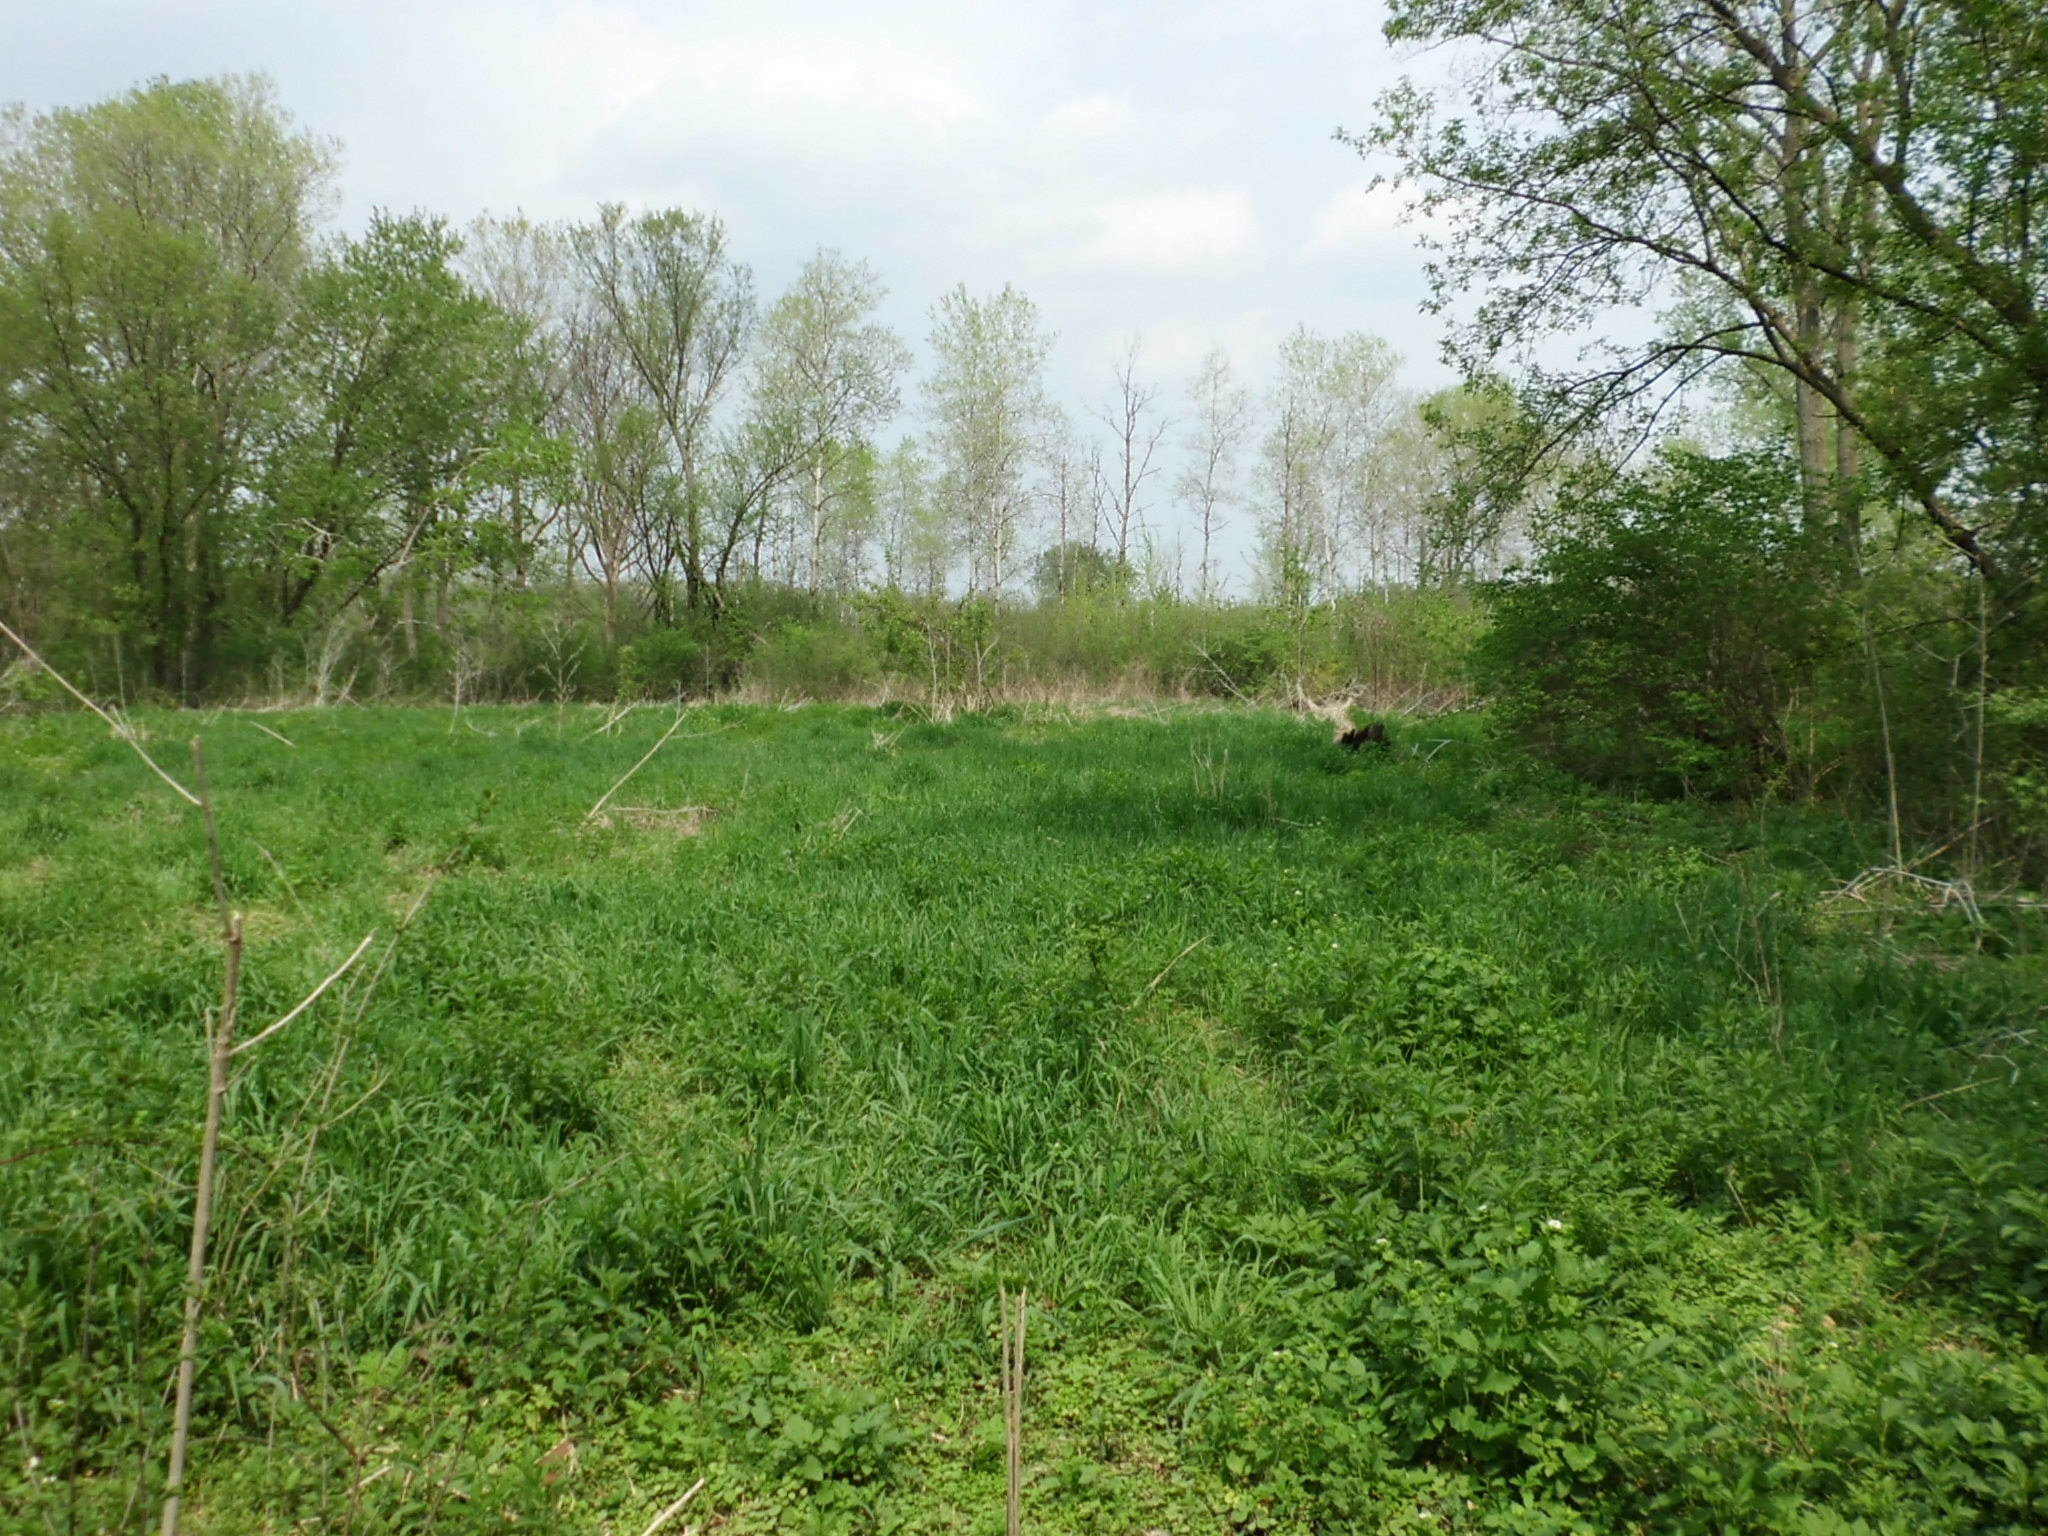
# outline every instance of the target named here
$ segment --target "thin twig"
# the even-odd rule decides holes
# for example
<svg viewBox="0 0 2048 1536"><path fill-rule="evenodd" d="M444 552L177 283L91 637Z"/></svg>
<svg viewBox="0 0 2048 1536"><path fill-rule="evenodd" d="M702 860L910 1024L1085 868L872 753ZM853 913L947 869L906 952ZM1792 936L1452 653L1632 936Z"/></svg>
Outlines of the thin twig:
<svg viewBox="0 0 2048 1536"><path fill-rule="evenodd" d="M653 1536L666 1524L682 1512L706 1484L707 1479L701 1478L686 1493L661 1511L643 1531L641 1536Z"/></svg>
<svg viewBox="0 0 2048 1536"><path fill-rule="evenodd" d="M271 1025L234 1048L230 1055L238 1055L259 1045L286 1027L313 1005L336 982L347 973L369 948L377 936L373 929L361 942L348 958L297 1005Z"/></svg>
<svg viewBox="0 0 2048 1536"><path fill-rule="evenodd" d="M1201 944L1207 941L1208 936L1204 935L1198 938L1183 949L1134 997L1130 1006L1134 1008L1161 983L1170 972L1190 953Z"/></svg>
<svg viewBox="0 0 2048 1536"><path fill-rule="evenodd" d="M229 1082L229 1064L237 1018L244 934L241 916L228 908L210 795L204 801L216 892L223 908L227 962L221 1011L209 1039L209 1087L189 1256L181 1342L177 1372L174 1416L162 1522L162 1536L177 1536L191 1422L207 1255L213 1211L221 1124ZM206 785L203 751L197 738L193 744L196 775L203 791Z"/></svg>
<svg viewBox="0 0 2048 1536"><path fill-rule="evenodd" d="M199 788L209 851L212 882L225 933L233 928L234 920L225 883L216 816L210 791L201 738L195 736L191 743L196 778Z"/></svg>
<svg viewBox="0 0 2048 1536"><path fill-rule="evenodd" d="M280 733L254 720L249 722L257 730L291 748L296 749L296 743Z"/></svg>
<svg viewBox="0 0 2048 1536"><path fill-rule="evenodd" d="M586 738L609 733L614 730L623 719L639 707L637 704L630 703L614 707L605 722L590 732Z"/></svg>
<svg viewBox="0 0 2048 1536"><path fill-rule="evenodd" d="M0 631L79 702L108 724L120 739L127 743L158 776L186 801L195 806L202 804L200 798L168 774L144 749L131 726L116 718L78 689L44 659L20 636L0 620Z"/></svg>
<svg viewBox="0 0 2048 1536"><path fill-rule="evenodd" d="M310 915L280 862L271 851L259 843L256 850L270 865L301 917L310 919Z"/></svg>
<svg viewBox="0 0 2048 1536"><path fill-rule="evenodd" d="M586 820L594 820L606 804L667 742L680 728L687 714L685 710L680 710L667 732L596 802L586 816Z"/></svg>
<svg viewBox="0 0 2048 1536"><path fill-rule="evenodd" d="M1901 1112L1932 1103L1944 1098L1973 1090L1997 1081L1997 1079L1986 1079L1971 1082L1917 1098L1901 1106Z"/></svg>

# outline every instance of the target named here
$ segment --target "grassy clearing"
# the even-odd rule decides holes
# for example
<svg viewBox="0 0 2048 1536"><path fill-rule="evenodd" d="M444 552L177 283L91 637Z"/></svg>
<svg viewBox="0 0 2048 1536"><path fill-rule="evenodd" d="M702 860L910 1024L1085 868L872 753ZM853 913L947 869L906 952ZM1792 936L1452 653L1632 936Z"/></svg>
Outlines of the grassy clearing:
<svg viewBox="0 0 2048 1536"><path fill-rule="evenodd" d="M209 1531L637 1529L700 1475L710 1480L689 1518L727 1530L1001 1530L1005 1471L994 1318L999 1285L1034 1294L1025 1509L1032 1530L2023 1531L2048 1521L2048 1205L2038 1026L2048 965L2035 913L1972 931L1959 915L1878 916L1829 894L1877 853L1839 821L1598 797L1493 750L1473 721L1411 723L1387 755L1337 753L1323 724L1246 710L1097 716L1011 710L935 724L895 709L700 709L595 822L585 814L674 717L575 710L304 711L204 721L233 897L249 914L244 1016L256 1028L432 890L372 992L370 967L247 1062L232 1098L188 1528ZM28 1530L145 1530L154 1520L220 948L200 824L94 721L54 716L0 721L0 1411L0 1522ZM190 734L194 717L158 716L160 744Z"/></svg>

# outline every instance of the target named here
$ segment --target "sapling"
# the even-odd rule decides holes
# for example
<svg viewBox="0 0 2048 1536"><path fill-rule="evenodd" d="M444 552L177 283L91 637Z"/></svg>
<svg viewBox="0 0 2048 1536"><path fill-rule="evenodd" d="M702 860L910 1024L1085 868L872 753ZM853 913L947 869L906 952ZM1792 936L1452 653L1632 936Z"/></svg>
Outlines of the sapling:
<svg viewBox="0 0 2048 1536"><path fill-rule="evenodd" d="M352 954L295 1007L239 1047L235 1043L244 942L244 919L228 899L220 852L217 819L208 783L202 741L195 737L192 742L198 802L205 818L213 887L221 916L226 962L222 1004L209 1033L209 1086L194 1212L162 1525L163 1536L176 1536L179 1526L197 1366L199 1328L217 1185L218 1150L232 1058L269 1040L303 1014L362 957L376 937L373 929Z"/></svg>

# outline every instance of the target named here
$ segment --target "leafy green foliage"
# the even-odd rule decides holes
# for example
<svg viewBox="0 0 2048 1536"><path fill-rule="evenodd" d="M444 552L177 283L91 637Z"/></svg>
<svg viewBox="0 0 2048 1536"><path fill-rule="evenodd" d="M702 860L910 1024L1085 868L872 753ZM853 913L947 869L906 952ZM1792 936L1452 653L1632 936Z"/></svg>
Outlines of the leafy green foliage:
<svg viewBox="0 0 2048 1536"><path fill-rule="evenodd" d="M1626 478L1601 501L1576 509L1574 524L1547 547L1531 574L1497 589L1492 627L1478 643L1477 673L1503 727L1567 769L1609 782L1714 795L1753 791L1778 777L1791 755L1790 718L1830 627L1809 551L1797 530L1795 487L1782 468L1766 460L1715 459L1680 451L1646 473Z"/></svg>
<svg viewBox="0 0 2048 1536"><path fill-rule="evenodd" d="M381 1531L634 1526L703 1475L700 1513L737 1531L974 1528L998 1519L1005 1476L993 1310L998 1286L1032 1293L1026 1504L1035 1529L2021 1531L2043 1520L2043 1149L2038 912L1995 916L1996 946L1949 913L1873 946L1826 878L1862 868L1858 830L1807 812L1618 800L1505 753L1470 719L1395 720L1390 751L1364 760L1281 711L1189 709L1130 719L1015 707L935 722L916 710L703 708L632 783L638 817L588 822L588 807L669 728L670 712L540 708L441 712L304 710L206 725L232 899L249 914L247 1027L282 1014L357 941L432 889L375 987L342 988L248 1058L230 1102L221 1228L206 1315L193 1512L217 1528ZM0 1060L0 1400L23 1454L0 1461L3 1506L93 1529L138 1529L153 1499L176 1338L204 1076L200 1025L221 981L203 836L96 721L19 714L0 721L0 982L18 1047Z"/></svg>

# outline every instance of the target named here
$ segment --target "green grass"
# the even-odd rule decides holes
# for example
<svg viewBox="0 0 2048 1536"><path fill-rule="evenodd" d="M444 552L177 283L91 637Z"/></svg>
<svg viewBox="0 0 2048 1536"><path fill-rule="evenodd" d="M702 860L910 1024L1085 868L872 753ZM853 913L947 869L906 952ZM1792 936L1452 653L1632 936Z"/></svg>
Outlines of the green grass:
<svg viewBox="0 0 2048 1536"><path fill-rule="evenodd" d="M2036 1035L2048 973L2037 912L1973 931L1952 913L1873 920L1828 895L1880 842L1825 815L1618 801L1528 767L1466 720L1406 723L1388 755L1338 753L1323 725L1250 710L1104 718L1017 709L937 723L892 710L703 708L616 799L708 817L584 816L672 717L568 710L314 711L253 717L150 716L154 749L176 773L193 730L205 735L232 898L249 916L244 1029L261 1027L432 888L410 928L316 1010L247 1058L231 1099L188 1528L202 1531L632 1529L701 1475L695 1518L732 1530L1001 1530L1004 1467L993 1303L999 1284L1033 1293L1026 1522L1034 1531L2023 1531L2048 1522L2048 1121ZM147 1530L155 1521L205 1081L203 1024L223 972L202 825L95 721L0 718L0 1411L0 1530Z"/></svg>

